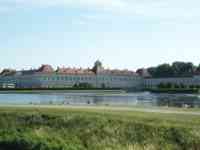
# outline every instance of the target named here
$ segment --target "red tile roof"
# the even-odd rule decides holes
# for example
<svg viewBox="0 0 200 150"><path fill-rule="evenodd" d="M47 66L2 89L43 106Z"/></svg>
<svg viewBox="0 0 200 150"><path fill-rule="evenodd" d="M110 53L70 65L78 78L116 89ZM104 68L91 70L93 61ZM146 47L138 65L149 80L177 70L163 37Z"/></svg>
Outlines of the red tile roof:
<svg viewBox="0 0 200 150"><path fill-rule="evenodd" d="M81 68L77 68L63 67L62 68L58 67L57 70L54 70L52 66L47 64L46 64L44 65L43 65L37 69L32 70L20 71L21 72L25 75L38 74L46 74L57 73L61 74L78 75L95 75L95 71L89 68L85 69ZM138 74L132 71L127 70L122 70L114 69L112 70L108 69L104 69L102 66L101 70L99 70L98 74L117 75L138 75ZM2 74L10 74L11 71L12 73L15 71L7 69L2 72Z"/></svg>
<svg viewBox="0 0 200 150"><path fill-rule="evenodd" d="M46 73L53 73L54 71L53 67L50 65L42 65L37 71L37 72Z"/></svg>
<svg viewBox="0 0 200 150"><path fill-rule="evenodd" d="M75 74L78 75L76 74L85 75L94 75L94 71L93 73L90 69L74 68L66 68L62 67L64 68L57 68L56 72L58 73L65 74Z"/></svg>

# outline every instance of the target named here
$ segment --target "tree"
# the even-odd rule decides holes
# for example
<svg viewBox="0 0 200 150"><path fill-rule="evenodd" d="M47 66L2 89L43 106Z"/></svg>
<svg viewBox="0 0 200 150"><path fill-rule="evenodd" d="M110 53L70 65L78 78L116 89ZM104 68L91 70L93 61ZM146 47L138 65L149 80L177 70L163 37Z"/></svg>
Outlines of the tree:
<svg viewBox="0 0 200 150"><path fill-rule="evenodd" d="M200 73L200 63L196 68L196 72L199 73Z"/></svg>
<svg viewBox="0 0 200 150"><path fill-rule="evenodd" d="M74 84L73 88L74 86L74 88L78 88L78 84Z"/></svg>
<svg viewBox="0 0 200 150"><path fill-rule="evenodd" d="M161 64L163 65L159 65L156 70L156 76L159 77L169 77L173 76L173 71L170 65L168 64Z"/></svg>
<svg viewBox="0 0 200 150"><path fill-rule="evenodd" d="M194 89L196 87L194 85L190 85L189 87L190 89Z"/></svg>
<svg viewBox="0 0 200 150"><path fill-rule="evenodd" d="M159 65L156 67L151 67L147 69L150 75L155 78L159 78L174 77L189 77L194 75L196 71L199 71L200 73L200 65L197 67L192 64L194 63L188 62L177 62L179 61L175 62L172 65L168 64L163 64Z"/></svg>
<svg viewBox="0 0 200 150"><path fill-rule="evenodd" d="M102 89L105 89L106 87L105 83L102 83L101 86Z"/></svg>
<svg viewBox="0 0 200 150"><path fill-rule="evenodd" d="M195 88L200 89L200 85L196 85Z"/></svg>
<svg viewBox="0 0 200 150"><path fill-rule="evenodd" d="M160 89L165 88L166 88L166 85L164 83L160 83L158 86L158 88L162 88Z"/></svg>
<svg viewBox="0 0 200 150"><path fill-rule="evenodd" d="M181 87L177 84L174 84L174 88L178 89L179 88Z"/></svg>
<svg viewBox="0 0 200 150"><path fill-rule="evenodd" d="M74 86L72 87L77 88L84 88L82 89L86 88L84 89L93 88L93 87L91 84L87 83L77 83L79 84L74 84Z"/></svg>
<svg viewBox="0 0 200 150"><path fill-rule="evenodd" d="M174 73L174 76L178 77L187 76L192 76L194 74L195 70L195 66L190 62L187 63L183 62L174 62L172 65L172 69Z"/></svg>
<svg viewBox="0 0 200 150"><path fill-rule="evenodd" d="M155 77L156 75L156 69L158 68L154 67L151 67L147 69L147 70L152 77Z"/></svg>
<svg viewBox="0 0 200 150"><path fill-rule="evenodd" d="M182 88L186 88L187 87L183 84L180 84L181 89Z"/></svg>

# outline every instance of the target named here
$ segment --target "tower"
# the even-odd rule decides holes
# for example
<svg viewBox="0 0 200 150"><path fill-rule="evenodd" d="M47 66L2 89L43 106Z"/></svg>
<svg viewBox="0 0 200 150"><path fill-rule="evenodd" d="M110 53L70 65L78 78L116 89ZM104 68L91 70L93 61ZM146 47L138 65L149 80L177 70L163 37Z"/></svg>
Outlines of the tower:
<svg viewBox="0 0 200 150"><path fill-rule="evenodd" d="M92 70L96 73L94 74L98 74L98 73L102 72L103 68L101 61L97 60L94 64L94 66Z"/></svg>

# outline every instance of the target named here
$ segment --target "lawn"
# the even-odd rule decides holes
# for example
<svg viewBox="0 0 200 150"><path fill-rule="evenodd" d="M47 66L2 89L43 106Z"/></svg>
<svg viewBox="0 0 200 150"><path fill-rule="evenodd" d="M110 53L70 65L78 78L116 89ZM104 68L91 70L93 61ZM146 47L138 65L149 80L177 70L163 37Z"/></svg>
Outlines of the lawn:
<svg viewBox="0 0 200 150"><path fill-rule="evenodd" d="M182 114L170 114L121 110L97 109L93 108L89 109L84 107L80 108L62 108L54 107L56 108L26 107L0 107L0 150L200 150L200 115Z"/></svg>

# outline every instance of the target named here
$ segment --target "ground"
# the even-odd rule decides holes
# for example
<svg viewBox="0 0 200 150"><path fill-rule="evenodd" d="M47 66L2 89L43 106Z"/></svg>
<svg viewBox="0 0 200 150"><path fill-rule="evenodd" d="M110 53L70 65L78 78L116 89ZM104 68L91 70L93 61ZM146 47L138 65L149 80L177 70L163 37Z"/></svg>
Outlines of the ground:
<svg viewBox="0 0 200 150"><path fill-rule="evenodd" d="M200 146L200 114L198 110L190 110L170 108L158 109L123 107L97 107L93 106L89 107L83 106L69 106L65 107L61 106L2 106L0 109L0 150L82 150L159 150L165 149L166 150L198 150Z"/></svg>

